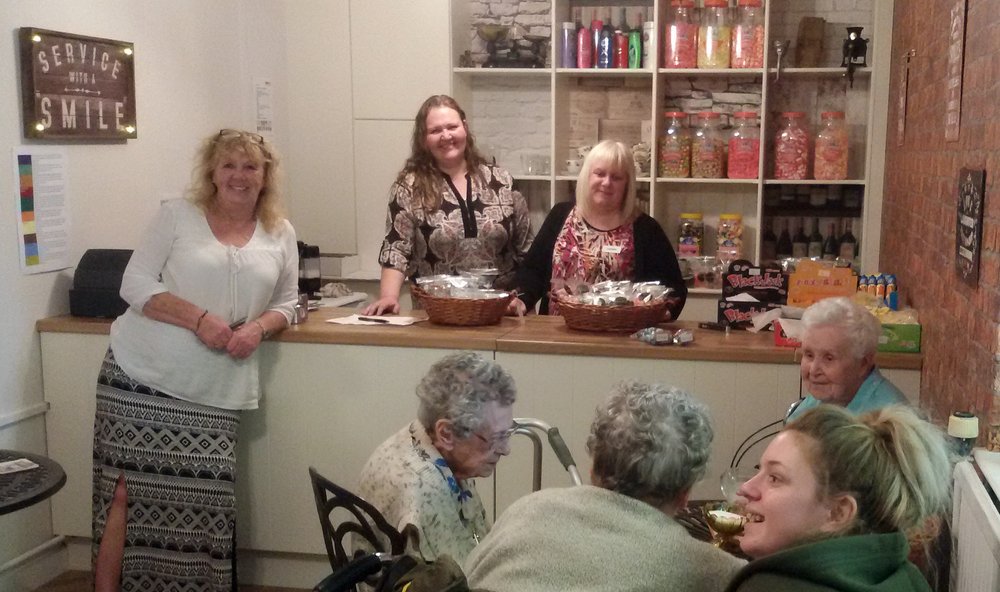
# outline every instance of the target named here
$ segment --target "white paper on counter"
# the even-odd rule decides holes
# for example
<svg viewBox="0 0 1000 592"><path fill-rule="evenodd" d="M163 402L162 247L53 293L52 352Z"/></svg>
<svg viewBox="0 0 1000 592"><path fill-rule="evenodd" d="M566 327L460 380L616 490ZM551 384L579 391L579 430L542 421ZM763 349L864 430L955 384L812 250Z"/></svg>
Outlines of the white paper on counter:
<svg viewBox="0 0 1000 592"><path fill-rule="evenodd" d="M360 325L375 326L379 325L394 326L407 326L427 319L404 316L368 316L355 314L347 317L329 319L325 322L346 325ZM369 320L362 320L361 317L370 318L376 318L386 322L381 322Z"/></svg>
<svg viewBox="0 0 1000 592"><path fill-rule="evenodd" d="M726 301L733 302L758 302L760 301L748 293L740 293L727 298L726 297Z"/></svg>
<svg viewBox="0 0 1000 592"><path fill-rule="evenodd" d="M781 308L776 308L758 314L752 317L751 320L752 325L747 328L747 332L756 333L767 328L776 319L782 319Z"/></svg>
<svg viewBox="0 0 1000 592"><path fill-rule="evenodd" d="M781 318L780 320L781 328L787 338L800 341L801 343L805 328L801 320L797 319Z"/></svg>

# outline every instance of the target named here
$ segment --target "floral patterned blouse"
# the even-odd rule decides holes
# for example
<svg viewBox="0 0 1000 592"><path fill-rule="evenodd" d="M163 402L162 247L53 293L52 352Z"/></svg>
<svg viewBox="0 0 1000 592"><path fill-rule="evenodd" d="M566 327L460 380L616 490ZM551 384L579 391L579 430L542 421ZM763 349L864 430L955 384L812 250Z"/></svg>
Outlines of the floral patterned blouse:
<svg viewBox="0 0 1000 592"><path fill-rule="evenodd" d="M432 561L442 554L448 554L460 565L490 528L483 505L472 480L457 480L418 420L414 420L379 446L368 460L362 472L358 494L377 508L398 531L415 530L418 538L416 553L426 561Z"/></svg>
<svg viewBox="0 0 1000 592"><path fill-rule="evenodd" d="M581 280L591 283L609 280L627 280L633 277L635 265L635 245L633 224L627 223L611 230L599 230L588 224L574 207L568 216L556 240L552 258L552 279L554 283L567 280ZM559 314L557 300L552 300L549 305L549 314Z"/></svg>
<svg viewBox="0 0 1000 592"><path fill-rule="evenodd" d="M506 170L493 166L482 166L479 171L484 183L474 175L470 175L467 199L463 200L452 189L449 182L441 182L441 207L430 213L422 207L420 197L413 194L413 176L409 176L402 182L397 181L391 186L385 235L379 254L379 265L399 270L408 278L441 274L452 274L462 269L477 268L497 268L500 272L497 285L503 287L509 284L516 266L522 261L531 241L530 224L526 202L520 193L512 189L512 178Z"/></svg>

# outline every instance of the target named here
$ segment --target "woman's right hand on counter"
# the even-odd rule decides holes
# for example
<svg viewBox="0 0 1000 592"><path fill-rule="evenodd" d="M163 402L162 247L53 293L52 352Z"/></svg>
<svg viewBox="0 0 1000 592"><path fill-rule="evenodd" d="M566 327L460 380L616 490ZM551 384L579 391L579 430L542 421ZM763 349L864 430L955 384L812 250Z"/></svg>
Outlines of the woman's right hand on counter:
<svg viewBox="0 0 1000 592"><path fill-rule="evenodd" d="M367 315L397 314L400 311L398 297L388 296L384 296L365 307L362 314Z"/></svg>

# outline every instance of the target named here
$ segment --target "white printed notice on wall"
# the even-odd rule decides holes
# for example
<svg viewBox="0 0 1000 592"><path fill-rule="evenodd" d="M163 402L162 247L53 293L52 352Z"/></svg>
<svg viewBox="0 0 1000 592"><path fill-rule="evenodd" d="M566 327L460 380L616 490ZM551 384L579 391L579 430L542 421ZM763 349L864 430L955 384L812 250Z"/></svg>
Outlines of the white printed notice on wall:
<svg viewBox="0 0 1000 592"><path fill-rule="evenodd" d="M255 113L256 129L257 133L269 139L273 139L273 90L271 81L265 78L255 77L253 81L254 89Z"/></svg>
<svg viewBox="0 0 1000 592"><path fill-rule="evenodd" d="M70 224L68 213L67 172L67 155L65 149L48 147L22 146L14 148L13 155L15 191L17 196L18 238L21 270L25 273L31 274L59 270L70 266L69 258Z"/></svg>

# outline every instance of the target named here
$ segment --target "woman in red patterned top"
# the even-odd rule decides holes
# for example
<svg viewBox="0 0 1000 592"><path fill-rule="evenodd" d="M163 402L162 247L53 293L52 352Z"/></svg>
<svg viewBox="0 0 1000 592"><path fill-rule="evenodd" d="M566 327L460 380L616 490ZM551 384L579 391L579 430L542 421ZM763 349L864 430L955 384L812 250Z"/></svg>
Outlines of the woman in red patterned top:
<svg viewBox="0 0 1000 592"><path fill-rule="evenodd" d="M636 197L635 167L631 150L621 142L604 140L591 150L584 161L577 181L575 202L560 203L553 207L539 231L514 281L520 296L511 303L508 313L522 315L540 301L539 314L558 314L557 303L548 300L549 286L558 286L569 280L592 283L608 280L658 281L674 289L667 317L676 320L685 304L687 292L673 248L657 221L638 209Z"/></svg>

